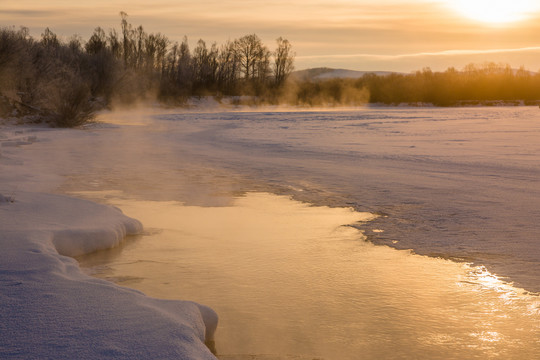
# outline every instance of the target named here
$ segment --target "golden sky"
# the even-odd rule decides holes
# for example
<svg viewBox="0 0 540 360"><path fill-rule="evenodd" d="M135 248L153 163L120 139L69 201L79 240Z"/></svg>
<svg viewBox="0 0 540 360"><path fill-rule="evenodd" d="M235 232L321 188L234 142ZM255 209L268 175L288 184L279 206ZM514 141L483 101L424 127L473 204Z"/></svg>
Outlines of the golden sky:
<svg viewBox="0 0 540 360"><path fill-rule="evenodd" d="M199 38L219 44L252 33L257 33L271 49L277 37L282 36L291 42L297 54L296 69L324 66L360 70L386 70L407 72L429 67L435 70L443 70L450 66L460 69L469 62L481 63L487 61L508 63L514 67L524 66L529 70L540 71L540 1L530 0L377 0L275 0L270 2L250 0L161 0L155 1L127 0L98 0L83 2L68 0L0 0L0 26L28 26L35 37L39 37L45 27L49 27L61 37L67 38L73 34L79 34L86 40L96 26L119 29L119 11L129 13L129 20L134 26L143 25L148 32L160 32L179 42L186 35L193 46Z"/></svg>

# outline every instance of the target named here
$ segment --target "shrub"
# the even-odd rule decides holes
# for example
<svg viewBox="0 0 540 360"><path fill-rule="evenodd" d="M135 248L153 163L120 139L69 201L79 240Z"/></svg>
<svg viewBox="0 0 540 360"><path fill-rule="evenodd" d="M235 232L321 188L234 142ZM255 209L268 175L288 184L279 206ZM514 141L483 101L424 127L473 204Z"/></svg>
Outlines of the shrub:
<svg viewBox="0 0 540 360"><path fill-rule="evenodd" d="M88 87L81 79L74 79L64 87L56 88L56 93L51 100L50 109L50 118L53 125L59 127L76 127L86 124L94 119L96 110L91 100L91 95Z"/></svg>

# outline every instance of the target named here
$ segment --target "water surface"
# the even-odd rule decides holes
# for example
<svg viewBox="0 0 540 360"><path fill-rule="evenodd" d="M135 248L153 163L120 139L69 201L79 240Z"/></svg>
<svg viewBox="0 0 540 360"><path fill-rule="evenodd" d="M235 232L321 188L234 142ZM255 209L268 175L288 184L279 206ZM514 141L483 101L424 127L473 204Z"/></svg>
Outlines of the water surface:
<svg viewBox="0 0 540 360"><path fill-rule="evenodd" d="M253 190L289 195L312 204L355 208L356 210L388 215L361 226L371 242L401 249L411 249L420 254L475 263L529 291L540 291L540 181L540 112L537 107L472 108L367 108L344 111L163 112L156 114L141 113L113 114L108 120L121 125L117 128L96 129L83 141L75 138L70 146L69 179L63 190L119 190L143 200L173 200L192 205L229 205L233 195ZM77 151L92 155L91 162L78 163ZM62 157L56 157L53 165L61 162ZM379 234L372 229L384 229Z"/></svg>
<svg viewBox="0 0 540 360"><path fill-rule="evenodd" d="M148 229L142 237L129 240L122 248L81 258L81 264L95 275L161 298L188 299L209 305L219 313L220 321L216 342L218 353L224 359L243 359L256 353L260 359L291 359L428 358L432 359L497 358L533 358L540 353L540 320L537 298L504 283L484 269L446 260L416 255L367 242L363 233L351 225L373 221L374 215L343 208L314 206L267 193L251 193L235 198L230 206L211 207L189 206L173 201L146 201L130 199L120 192L95 192L82 195L98 197L123 209L125 213L141 220Z"/></svg>

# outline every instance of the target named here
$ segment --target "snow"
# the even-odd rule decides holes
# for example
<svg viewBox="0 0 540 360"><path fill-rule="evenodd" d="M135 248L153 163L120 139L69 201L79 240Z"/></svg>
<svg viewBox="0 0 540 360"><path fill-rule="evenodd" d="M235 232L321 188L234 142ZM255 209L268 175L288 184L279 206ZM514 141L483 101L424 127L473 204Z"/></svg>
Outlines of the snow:
<svg viewBox="0 0 540 360"><path fill-rule="evenodd" d="M0 247L0 358L27 359L151 359L216 359L204 343L211 343L217 324L217 315L211 308L189 301L163 300L148 297L141 292L118 286L106 281L92 278L82 273L76 260L70 257L116 246L128 236L140 233L143 229L140 222L126 216L116 208L66 196L29 190L49 188L59 179L46 171L40 172L39 163L47 168L42 159L33 163L19 157L22 150L21 145L28 145L36 141L37 137L27 137L30 141L20 141L21 133L32 132L37 129L8 128L0 128L0 140L3 149L9 148L13 151L0 153Z"/></svg>

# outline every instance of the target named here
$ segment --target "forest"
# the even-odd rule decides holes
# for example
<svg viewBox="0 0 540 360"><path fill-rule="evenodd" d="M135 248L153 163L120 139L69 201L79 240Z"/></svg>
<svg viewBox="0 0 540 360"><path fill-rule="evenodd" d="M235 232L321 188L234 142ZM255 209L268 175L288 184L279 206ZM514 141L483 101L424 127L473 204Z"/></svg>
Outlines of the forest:
<svg viewBox="0 0 540 360"><path fill-rule="evenodd" d="M282 37L277 38L273 51L269 49L256 34L249 34L221 45L214 43L209 45L201 38L191 50L186 36L181 43L172 41L160 33L147 33L141 25L136 27L129 23L127 13L120 12L120 30L96 28L87 41L76 35L63 42L47 27L39 40L33 39L25 27L0 29L0 117L30 117L61 127L79 126L93 119L97 110L136 103L140 101L156 101L173 106L182 106L191 97L212 96L219 101L225 97L231 99L233 104L264 105L286 104L296 106L356 106L368 103L449 106L508 104L537 104L540 97L540 74L531 72L523 68L513 69L508 65L492 63L470 64L460 70L450 68L443 72L434 72L428 68L408 74L392 73L381 75L369 73L357 79L341 78L319 79L315 77L298 77L293 74L295 55L290 42Z"/></svg>
<svg viewBox="0 0 540 360"><path fill-rule="evenodd" d="M97 109L147 100L155 100L174 105L182 105L187 98L194 96L246 96L271 98L268 94L280 92L294 66L294 55L290 42L280 37L276 41L276 49L272 52L256 34L250 34L219 46L215 43L208 46L204 40L199 40L192 51L185 36L181 43L172 42L162 33L147 33L142 26L134 27L128 21L128 15L122 11L119 31L111 29L107 32L99 26L86 42L74 34L68 41L60 41L57 35L47 28L38 41L31 37L27 28L0 28L0 116L35 114L37 118L46 120L55 126L68 127L81 125L92 119Z"/></svg>
<svg viewBox="0 0 540 360"><path fill-rule="evenodd" d="M507 64L499 64L491 62L487 62L483 64L469 64L459 71L454 68L449 68L443 72L434 72L427 68L411 74L391 74L385 77L367 75L355 83L355 87L368 87L370 95L370 102L389 104L410 103L425 103L437 106L492 105L499 103L506 104L515 104L536 105L540 97L540 74L531 72L523 68L513 69Z"/></svg>

